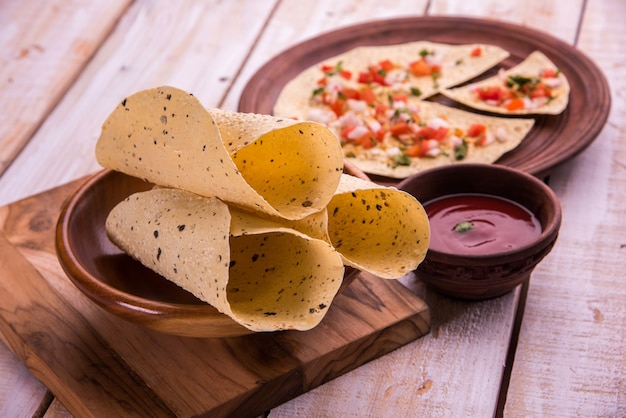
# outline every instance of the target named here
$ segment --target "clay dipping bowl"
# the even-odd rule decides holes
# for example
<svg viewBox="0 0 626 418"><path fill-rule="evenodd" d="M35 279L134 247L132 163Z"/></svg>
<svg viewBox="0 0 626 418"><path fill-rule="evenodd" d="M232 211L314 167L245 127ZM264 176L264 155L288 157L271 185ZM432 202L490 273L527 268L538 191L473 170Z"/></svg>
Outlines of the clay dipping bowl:
<svg viewBox="0 0 626 418"><path fill-rule="evenodd" d="M508 199L519 204L529 210L541 222L542 230L540 235L530 242L518 248L501 252L476 255L446 253L430 249L415 273L425 284L443 295L459 299L478 300L493 298L506 294L522 283L528 280L535 267L551 250L558 236L562 215L560 204L555 194L547 185L535 177L519 170L500 165L474 164L458 164L423 171L404 180L398 184L398 188L412 194L425 206L432 200L455 194L481 194Z"/></svg>

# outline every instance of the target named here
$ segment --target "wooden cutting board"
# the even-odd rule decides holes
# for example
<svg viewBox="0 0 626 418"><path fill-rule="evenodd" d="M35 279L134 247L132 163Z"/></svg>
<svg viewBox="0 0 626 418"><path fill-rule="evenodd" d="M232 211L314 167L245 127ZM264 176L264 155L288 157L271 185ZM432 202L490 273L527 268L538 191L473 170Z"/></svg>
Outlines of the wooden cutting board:
<svg viewBox="0 0 626 418"><path fill-rule="evenodd" d="M57 260L54 245L54 228L63 202L84 179L71 183L0 208L0 336L27 368L51 390L71 413L77 416L255 416L418 338L430 331L430 313L424 302L398 282L385 280L363 273L335 300L323 322L311 331L270 333L220 339L203 339L171 336L141 328L103 311L77 290L65 275Z"/></svg>

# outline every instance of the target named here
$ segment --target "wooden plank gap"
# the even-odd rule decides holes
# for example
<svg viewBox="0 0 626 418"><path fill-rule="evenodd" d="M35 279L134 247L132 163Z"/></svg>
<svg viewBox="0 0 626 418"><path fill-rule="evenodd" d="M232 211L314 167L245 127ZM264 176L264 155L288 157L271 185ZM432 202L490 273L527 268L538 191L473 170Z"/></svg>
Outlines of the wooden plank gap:
<svg viewBox="0 0 626 418"><path fill-rule="evenodd" d="M503 417L506 400L516 354L519 337L524 315L530 280L530 279L521 284L520 289L515 317L512 331L504 370L501 383L499 396L494 415L497 418Z"/></svg>
<svg viewBox="0 0 626 418"><path fill-rule="evenodd" d="M54 400L54 396L48 389L45 394L42 398L38 408L33 414L32 418L44 418Z"/></svg>
<svg viewBox="0 0 626 418"><path fill-rule="evenodd" d="M430 10L433 2L431 1L433 0L427 0L423 13L424 16L429 16L431 15Z"/></svg>
<svg viewBox="0 0 626 418"><path fill-rule="evenodd" d="M577 22L575 36L573 42L573 46L577 46L578 44L579 38L582 31L583 24L585 13L587 8L587 4L588 0L583 0L583 1L580 13Z"/></svg>

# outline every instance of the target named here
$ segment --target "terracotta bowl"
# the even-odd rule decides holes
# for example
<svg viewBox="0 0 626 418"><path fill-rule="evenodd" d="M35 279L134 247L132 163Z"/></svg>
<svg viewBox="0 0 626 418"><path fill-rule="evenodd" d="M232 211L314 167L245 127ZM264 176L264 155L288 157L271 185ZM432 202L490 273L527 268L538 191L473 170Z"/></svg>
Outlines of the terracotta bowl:
<svg viewBox="0 0 626 418"><path fill-rule="evenodd" d="M150 189L153 185L140 179L110 170L103 170L87 180L65 203L56 226L56 247L58 259L65 272L78 289L103 309L132 323L164 333L183 336L222 338L253 333L211 306L149 269L120 250L108 239L105 229L105 220L111 209L122 200L133 193ZM358 270L347 268L340 292L358 276ZM354 175L363 176L357 169L345 167L345 171Z"/></svg>
<svg viewBox="0 0 626 418"><path fill-rule="evenodd" d="M560 204L556 196L548 186L537 178L516 169L500 165L472 164L459 164L424 171L408 178L398 184L398 188L406 191L416 197L421 203L425 204L434 199L454 194L475 193L491 195L508 199L518 203L535 215L542 225L542 232L536 239L521 247L507 251L482 255L464 255L447 253L429 249L426 257L415 273L426 285L447 296L462 299L476 300L492 298L508 293L520 284L528 280L534 268L551 250L557 238L562 216Z"/></svg>

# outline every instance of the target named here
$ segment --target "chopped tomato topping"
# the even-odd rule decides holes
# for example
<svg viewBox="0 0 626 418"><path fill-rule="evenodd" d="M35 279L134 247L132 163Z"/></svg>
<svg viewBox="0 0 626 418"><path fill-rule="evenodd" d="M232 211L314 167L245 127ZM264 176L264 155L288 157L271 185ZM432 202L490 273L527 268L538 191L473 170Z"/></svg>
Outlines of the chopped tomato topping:
<svg viewBox="0 0 626 418"><path fill-rule="evenodd" d="M388 84L385 79L385 75L384 70L381 70L377 71L372 74L374 82L384 86L388 85Z"/></svg>
<svg viewBox="0 0 626 418"><path fill-rule="evenodd" d="M483 86L476 91L480 99L486 101L500 101L501 94L502 90L499 86Z"/></svg>
<svg viewBox="0 0 626 418"><path fill-rule="evenodd" d="M363 147L365 149L369 149L375 146L376 142L374 138L372 137L371 133L368 132L368 133L362 136L358 139L357 138L356 143Z"/></svg>
<svg viewBox="0 0 626 418"><path fill-rule="evenodd" d="M543 69L545 70L541 71L540 76L543 78L552 78L557 77L558 73L558 70L550 68L548 69Z"/></svg>
<svg viewBox="0 0 626 418"><path fill-rule="evenodd" d="M431 67L428 65L424 59L422 59L409 63L409 71L415 76L426 76L431 75L433 71Z"/></svg>
<svg viewBox="0 0 626 418"><path fill-rule="evenodd" d="M410 157L418 157L422 156L421 154L422 150L420 144L417 144L410 146L403 152Z"/></svg>
<svg viewBox="0 0 626 418"><path fill-rule="evenodd" d="M405 134L411 133L411 131L410 127L407 123L406 121L400 121L390 126L389 131L392 135L397 136Z"/></svg>
<svg viewBox="0 0 626 418"><path fill-rule="evenodd" d="M507 110L512 111L523 109L525 106L524 100L520 98L515 98L508 102L509 103L505 106Z"/></svg>
<svg viewBox="0 0 626 418"><path fill-rule="evenodd" d="M535 98L550 97L551 95L551 89L544 83L540 82L535 85L534 89L530 92L530 96L531 98Z"/></svg>
<svg viewBox="0 0 626 418"><path fill-rule="evenodd" d="M343 78L347 80L349 80L352 78L352 74L350 71L344 70L340 70L339 73L339 75Z"/></svg>
<svg viewBox="0 0 626 418"><path fill-rule="evenodd" d="M349 126L344 128L343 128L340 133L340 137L344 139L348 139L349 134L355 129L355 126Z"/></svg>
<svg viewBox="0 0 626 418"><path fill-rule="evenodd" d="M375 116L378 120L385 119L387 113L388 107L382 104L377 104L375 108Z"/></svg>
<svg viewBox="0 0 626 418"><path fill-rule="evenodd" d="M467 135L470 137L478 137L482 135L486 132L486 126L483 124L476 124L476 123L470 125L467 131Z"/></svg>
<svg viewBox="0 0 626 418"><path fill-rule="evenodd" d="M448 128L444 127L434 128L429 126L421 127L417 134L418 139L423 139L427 140L430 139L434 139L438 141L442 141L446 136L449 130Z"/></svg>
<svg viewBox="0 0 626 418"><path fill-rule="evenodd" d="M392 70L395 66L392 61L388 60L383 60L379 62L379 65L382 70L387 72Z"/></svg>
<svg viewBox="0 0 626 418"><path fill-rule="evenodd" d="M331 103L329 103L329 105L331 109L337 116L342 116L345 112L345 100L343 100L339 99Z"/></svg>
<svg viewBox="0 0 626 418"><path fill-rule="evenodd" d="M470 56L473 57L478 57L482 56L482 48L480 47L476 47L470 52Z"/></svg>
<svg viewBox="0 0 626 418"><path fill-rule="evenodd" d="M373 91L369 88L362 88L360 92L360 98L368 104L371 105L375 103L376 101L376 97Z"/></svg>
<svg viewBox="0 0 626 418"><path fill-rule="evenodd" d="M408 101L408 99L407 95L403 94L396 94L392 95L392 101L397 102L402 102L407 103Z"/></svg>
<svg viewBox="0 0 626 418"><path fill-rule="evenodd" d="M425 140L423 141L422 141L420 145L421 145L420 155L421 157L425 156L428 152L438 147L439 146L436 140Z"/></svg>
<svg viewBox="0 0 626 418"><path fill-rule="evenodd" d="M434 137L435 140L441 141L445 139L448 134L449 130L449 128L445 127L439 127Z"/></svg>
<svg viewBox="0 0 626 418"><path fill-rule="evenodd" d="M382 85L388 85L385 79L386 74L390 71L396 67L396 66L392 61L388 60L383 60L374 65L368 68L367 71L363 71L359 72L357 79L359 83L367 84L376 83Z"/></svg>
<svg viewBox="0 0 626 418"><path fill-rule="evenodd" d="M345 88L341 90L340 90L339 94L345 99L350 99L359 100L360 98L360 92L352 88Z"/></svg>
<svg viewBox="0 0 626 418"><path fill-rule="evenodd" d="M373 74L369 71L365 72L359 72L358 77L358 82L364 84L369 84L373 83L374 79Z"/></svg>

